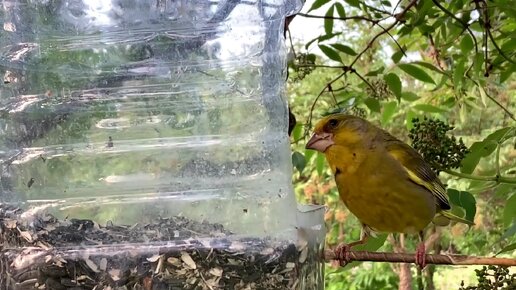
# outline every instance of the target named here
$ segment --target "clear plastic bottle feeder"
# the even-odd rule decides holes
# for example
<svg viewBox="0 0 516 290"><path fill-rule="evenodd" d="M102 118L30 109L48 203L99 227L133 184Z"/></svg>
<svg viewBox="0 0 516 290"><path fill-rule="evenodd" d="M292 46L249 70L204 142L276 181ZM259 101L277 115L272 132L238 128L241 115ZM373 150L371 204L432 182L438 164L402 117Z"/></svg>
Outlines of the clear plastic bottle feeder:
<svg viewBox="0 0 516 290"><path fill-rule="evenodd" d="M284 89L286 58L283 34L284 17L299 10L301 2L293 0L245 1L85 0L7 0L0 9L0 74L3 78L0 91L0 163L1 167L0 200L0 289L322 289L322 263L320 259L323 231L321 210L309 208L299 212L291 185L291 163L287 126L288 120Z"/></svg>

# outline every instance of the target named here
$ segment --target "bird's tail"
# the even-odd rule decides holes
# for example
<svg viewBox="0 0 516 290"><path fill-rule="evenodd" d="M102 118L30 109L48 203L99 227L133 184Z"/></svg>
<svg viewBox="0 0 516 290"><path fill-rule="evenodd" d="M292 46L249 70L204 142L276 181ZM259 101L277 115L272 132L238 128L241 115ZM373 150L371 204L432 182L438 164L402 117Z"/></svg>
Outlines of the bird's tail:
<svg viewBox="0 0 516 290"><path fill-rule="evenodd" d="M433 221L433 223L437 225L444 226L448 225L450 221L453 221L466 224L470 226L476 225L475 224L475 223L466 219L460 217L448 211L443 210L439 212L436 216Z"/></svg>

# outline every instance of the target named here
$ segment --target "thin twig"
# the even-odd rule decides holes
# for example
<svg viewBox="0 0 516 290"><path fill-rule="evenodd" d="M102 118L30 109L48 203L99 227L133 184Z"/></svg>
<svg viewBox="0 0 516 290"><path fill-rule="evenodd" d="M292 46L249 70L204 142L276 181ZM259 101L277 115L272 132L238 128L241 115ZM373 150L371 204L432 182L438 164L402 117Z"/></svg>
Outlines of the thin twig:
<svg viewBox="0 0 516 290"><path fill-rule="evenodd" d="M493 45L502 57L506 59L508 61L514 64L516 64L516 62L508 57L501 49L496 42L492 34L491 30L487 30L488 34L489 37Z"/></svg>
<svg viewBox="0 0 516 290"><path fill-rule="evenodd" d="M513 120L516 121L516 118L512 112L510 111L493 97L486 91L485 90L485 95L498 106ZM481 85L470 77L468 77L475 85L479 86Z"/></svg>
<svg viewBox="0 0 516 290"><path fill-rule="evenodd" d="M335 69L350 70L349 66L341 65L343 66L327 65L309 64L298 64L297 67L305 67L322 68L330 68Z"/></svg>
<svg viewBox="0 0 516 290"><path fill-rule="evenodd" d="M289 29L287 28L288 35L290 46L294 56L294 59L297 59L297 55L295 50L293 42L292 35Z"/></svg>
<svg viewBox="0 0 516 290"><path fill-rule="evenodd" d="M390 25L381 32L377 34L372 38L364 49L358 54L350 65L350 67L354 67L353 66L368 49L371 48L374 43L378 38L384 34L385 34L393 28L400 23L404 16L410 8L412 8L417 2L417 0L412 0L400 13L396 14L396 20Z"/></svg>
<svg viewBox="0 0 516 290"><path fill-rule="evenodd" d="M309 115L307 122L306 130L307 132L310 128L311 123L313 116L313 112L315 108L315 106L318 100L326 90L331 90L331 85L337 81L342 77L348 72L348 70L344 70L343 72L333 79L328 83L326 85L320 92L313 102L310 110ZM306 132L305 135L308 135Z"/></svg>
<svg viewBox="0 0 516 290"><path fill-rule="evenodd" d="M393 16L392 13L385 10L380 9L366 4L366 3L363 4L369 9L380 13L390 15L388 16Z"/></svg>
<svg viewBox="0 0 516 290"><path fill-rule="evenodd" d="M302 16L307 18L328 19L347 21L346 20L364 21L372 23L373 27L376 25L377 26L381 29L383 30L383 32L388 34L402 52L406 57L406 54L404 50L395 38L381 25L379 23L385 19L372 19L365 16L351 16L347 17L327 16L314 15L302 13L298 13L297 15Z"/></svg>
<svg viewBox="0 0 516 290"><path fill-rule="evenodd" d="M489 181L499 183L503 183L516 184L516 178L514 178L502 176L496 175L498 176L482 176L467 174L450 170L447 169L442 171L450 175L462 178L464 178L472 180L485 181Z"/></svg>
<svg viewBox="0 0 516 290"><path fill-rule="evenodd" d="M484 55L485 71L484 76L488 78L490 71L489 59L488 50L488 32L490 29L490 23L489 16L486 9L481 10L480 6L479 1L474 1L476 6L478 7L478 11L479 15L480 15L484 14L484 18L483 20L484 26L483 37Z"/></svg>
<svg viewBox="0 0 516 290"><path fill-rule="evenodd" d="M375 94L376 94L376 90L374 86L371 85L369 81L368 81L360 74L355 70L352 70L352 74L353 73L359 77L362 81L368 85Z"/></svg>
<svg viewBox="0 0 516 290"><path fill-rule="evenodd" d="M427 254L426 259L427 264L444 265L485 265L512 266L516 266L516 259L507 258L485 257L481 257L461 255L449 255ZM376 252L362 251L350 251L345 254L349 255L350 261L364 261L379 262L402 263L416 263L415 254L405 253ZM324 253L324 260L329 261L336 260L337 258L333 250L326 250Z"/></svg>
<svg viewBox="0 0 516 290"><path fill-rule="evenodd" d="M434 60L439 68L443 74L446 74L445 70L442 65L441 62L440 52L438 48L436 47L432 34L428 34L428 36L430 43L431 46L434 50Z"/></svg>
<svg viewBox="0 0 516 290"><path fill-rule="evenodd" d="M375 20L367 17L365 16L349 16L345 17L329 16L314 15L310 14L303 13L299 13L296 15L308 18L327 19L340 20L344 21L351 20L360 21L365 21L373 23L375 26L379 21L380 20Z"/></svg>

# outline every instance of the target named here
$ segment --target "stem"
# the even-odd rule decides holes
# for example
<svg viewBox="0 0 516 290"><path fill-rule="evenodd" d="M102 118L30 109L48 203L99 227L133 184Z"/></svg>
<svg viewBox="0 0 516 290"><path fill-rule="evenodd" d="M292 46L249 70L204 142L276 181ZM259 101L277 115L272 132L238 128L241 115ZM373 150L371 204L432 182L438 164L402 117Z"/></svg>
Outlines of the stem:
<svg viewBox="0 0 516 290"><path fill-rule="evenodd" d="M481 257L461 255L450 255L426 254L426 260L427 264L444 265L485 265L512 266L516 266L516 259L507 258L485 257ZM372 252L366 251L347 251L346 254L349 258L349 261L364 261L379 262L402 263L415 263L415 254L407 253ZM325 250L324 255L324 259L327 261L336 260L337 258L333 250Z"/></svg>
<svg viewBox="0 0 516 290"><path fill-rule="evenodd" d="M496 172L496 177L499 178L501 177L500 164L500 148L502 144L498 143L496 150L495 160Z"/></svg>
<svg viewBox="0 0 516 290"><path fill-rule="evenodd" d="M308 64L298 64L297 67L303 67L320 68L327 68L338 69L342 69L347 71L351 70L350 67L344 65L340 66L328 65Z"/></svg>
<svg viewBox="0 0 516 290"><path fill-rule="evenodd" d="M516 184L516 178L506 177L498 175L496 176L480 176L462 173L460 172L449 170L443 170L443 172L447 173L447 174L462 178L481 181L490 181L498 183L503 183Z"/></svg>

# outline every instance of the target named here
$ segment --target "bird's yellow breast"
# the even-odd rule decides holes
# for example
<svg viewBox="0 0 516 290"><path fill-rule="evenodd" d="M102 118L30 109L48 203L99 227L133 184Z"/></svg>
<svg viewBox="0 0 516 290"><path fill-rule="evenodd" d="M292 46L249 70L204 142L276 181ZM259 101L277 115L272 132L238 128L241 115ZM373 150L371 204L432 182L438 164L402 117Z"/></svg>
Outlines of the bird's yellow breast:
<svg viewBox="0 0 516 290"><path fill-rule="evenodd" d="M425 228L431 221L435 215L436 208L434 198L429 191L409 180L406 172L401 165L378 148L369 149L361 147L352 148L341 146L332 146L324 153L334 173L340 196L342 200L348 208L361 222L378 231L383 232L415 233Z"/></svg>

